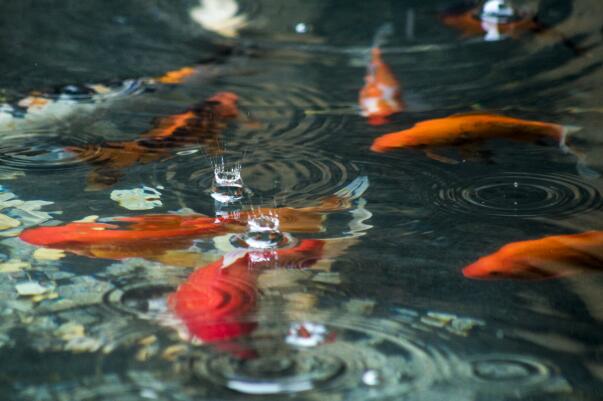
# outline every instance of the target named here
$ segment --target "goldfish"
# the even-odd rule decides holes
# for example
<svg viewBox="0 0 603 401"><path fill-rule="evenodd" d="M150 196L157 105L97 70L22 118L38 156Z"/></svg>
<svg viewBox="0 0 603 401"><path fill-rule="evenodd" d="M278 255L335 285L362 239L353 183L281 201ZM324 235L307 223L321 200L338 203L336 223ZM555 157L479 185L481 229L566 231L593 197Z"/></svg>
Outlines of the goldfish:
<svg viewBox="0 0 603 401"><path fill-rule="evenodd" d="M479 279L500 279L504 278L525 279L543 279L567 276L590 271L601 271L603 267L603 231L591 231L577 234L550 236L538 239L516 242L508 244L492 254L483 257L463 269L464 277Z"/></svg>
<svg viewBox="0 0 603 401"><path fill-rule="evenodd" d="M250 316L257 307L257 276L267 269L278 268L309 268L322 257L324 241L318 240L302 240L296 247L285 249L257 250L248 251L232 260L223 257L208 265L200 267L167 298L170 309L186 326L191 337L207 343L214 343L217 348L230 352L241 358L249 358L254 356L253 350L234 343L231 341L250 333L256 328L257 323L251 320Z"/></svg>
<svg viewBox="0 0 603 401"><path fill-rule="evenodd" d="M179 84L183 83L185 79L197 73L197 69L192 67L184 67L177 70L169 71L163 75L154 79L156 81L163 84Z"/></svg>
<svg viewBox="0 0 603 401"><path fill-rule="evenodd" d="M559 144L561 151L575 155L578 160L577 168L580 174L586 177L595 177L600 175L585 165L585 156L567 145L567 139L569 135L579 130L580 128L553 123L527 120L486 113L473 113L469 114L458 114L447 117L423 121L415 124L412 128L383 135L375 139L370 149L375 152L383 152L405 148L429 148L443 146L461 145L493 138L503 138L522 141L536 141L542 139L549 139ZM439 157L429 150L425 153L437 160L446 161L446 157Z"/></svg>
<svg viewBox="0 0 603 401"><path fill-rule="evenodd" d="M387 122L387 117L400 112L404 110L404 104L401 98L400 84L388 65L383 61L379 45L383 40L384 36L391 33L391 25L386 24L376 33L374 42L371 52L371 59L368 65L365 77L365 85L361 90L359 96L359 104L362 116L367 117L370 124L377 125L383 124Z"/></svg>
<svg viewBox="0 0 603 401"><path fill-rule="evenodd" d="M250 219L254 219L259 215L269 215L279 219L280 227L284 232L317 233L323 232L326 213L351 209L354 200L361 196L368 187L368 177L359 177L341 190L318 201L317 205L300 208L283 207L279 208L261 208L243 211L218 217L209 217L202 214L179 215L175 214L151 214L138 216L105 218L101 221L80 221L57 226L39 227L24 230L20 235L21 240L33 245L62 250L88 257L120 260L125 258L138 257L168 263L170 259L174 260L173 264L188 266L197 259L189 255L173 252L189 249L193 244L194 240L244 232Z"/></svg>
<svg viewBox="0 0 603 401"><path fill-rule="evenodd" d="M66 149L98 166L88 176L88 189L99 189L114 184L121 175L121 170L137 164L147 164L168 157L171 149L183 147L194 144L203 144L206 152L213 155L221 153L220 136L227 126L230 120L235 119L239 114L237 106L238 96L231 92L218 92L203 102L182 113L160 118L155 121L154 127L136 139L128 141L110 141L100 145L92 145L85 147L70 147Z"/></svg>
<svg viewBox="0 0 603 401"><path fill-rule="evenodd" d="M430 146L442 146L453 145L466 142L473 142L490 138L503 138L523 140L530 140L542 138L549 138L559 143L562 148L566 148L566 136L575 129L557 124L544 122L525 120L493 114L481 113L474 113L470 114L460 114L442 118L423 121L415 124L412 128L392 133L386 134L375 139L371 147L374 152L383 152L398 148Z"/></svg>
<svg viewBox="0 0 603 401"><path fill-rule="evenodd" d="M463 8L459 11L455 10L445 13L441 17L443 24L462 32L464 36L479 36L484 35L485 41L494 41L499 40L507 36L516 37L528 32L538 30L541 28L532 14L519 12L506 0L488 0L484 2L482 9L478 7Z"/></svg>

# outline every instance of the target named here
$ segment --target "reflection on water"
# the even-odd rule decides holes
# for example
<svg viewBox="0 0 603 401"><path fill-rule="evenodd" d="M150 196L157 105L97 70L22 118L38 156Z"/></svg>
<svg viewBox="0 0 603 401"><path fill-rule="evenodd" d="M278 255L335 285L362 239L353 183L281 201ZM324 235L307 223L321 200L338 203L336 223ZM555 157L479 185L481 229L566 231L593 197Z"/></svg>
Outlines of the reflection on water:
<svg viewBox="0 0 603 401"><path fill-rule="evenodd" d="M0 109L0 391L7 400L340 400L598 400L603 383L601 250L603 170L599 124L601 108L601 6L596 0L416 1L138 0L130 2L25 1L2 6ZM375 139L394 132L395 145L376 150ZM421 141L403 145L414 134Z"/></svg>

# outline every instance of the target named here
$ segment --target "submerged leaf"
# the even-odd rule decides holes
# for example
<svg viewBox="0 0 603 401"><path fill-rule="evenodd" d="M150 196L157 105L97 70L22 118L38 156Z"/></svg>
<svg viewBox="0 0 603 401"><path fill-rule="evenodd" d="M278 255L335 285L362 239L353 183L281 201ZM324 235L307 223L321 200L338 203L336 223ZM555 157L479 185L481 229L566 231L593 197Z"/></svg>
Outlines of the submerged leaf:
<svg viewBox="0 0 603 401"><path fill-rule="evenodd" d="M32 266L28 263L17 259L13 260L10 260L4 263L0 263L0 273L13 273L18 272L24 269L30 268Z"/></svg>
<svg viewBox="0 0 603 401"><path fill-rule="evenodd" d="M21 225L19 221L4 214L0 213L0 230L5 230L11 228L15 228Z"/></svg>
<svg viewBox="0 0 603 401"><path fill-rule="evenodd" d="M65 257L65 251L58 249L42 248L38 248L33 254L33 258L40 260L58 260Z"/></svg>
<svg viewBox="0 0 603 401"><path fill-rule="evenodd" d="M143 186L138 188L127 190L114 190L111 194L111 199L119 203L119 205L129 210L147 210L162 206L163 205L160 199L161 193L160 191L150 187Z"/></svg>

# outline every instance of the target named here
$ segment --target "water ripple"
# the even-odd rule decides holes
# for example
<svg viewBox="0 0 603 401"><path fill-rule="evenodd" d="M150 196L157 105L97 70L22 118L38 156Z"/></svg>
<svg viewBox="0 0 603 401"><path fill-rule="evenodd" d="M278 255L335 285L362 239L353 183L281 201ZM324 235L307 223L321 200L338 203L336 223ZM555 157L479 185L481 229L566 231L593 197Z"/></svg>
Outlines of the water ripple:
<svg viewBox="0 0 603 401"><path fill-rule="evenodd" d="M272 146L313 145L327 140L333 132L339 132L345 125L347 116L335 113L320 113L320 111L331 109L335 101L322 90L308 85L297 84L290 82L285 85L259 82L255 84L249 83L228 83L228 89L236 93L240 98L239 104L242 112L247 113L256 124L249 124L251 128L231 139L227 146L242 150Z"/></svg>
<svg viewBox="0 0 603 401"><path fill-rule="evenodd" d="M101 154L100 139L88 134L75 136L66 136L38 131L40 132L25 132L5 135L0 146L0 166L7 167L11 169L39 171L52 171L69 169L81 167L99 158ZM68 150L70 146L87 148L86 152L77 154Z"/></svg>
<svg viewBox="0 0 603 401"><path fill-rule="evenodd" d="M503 217L521 217L562 216L588 212L600 208L603 203L603 199L599 191L594 187L581 181L575 176L564 174L547 174L509 172L480 177L475 177L455 185L439 189L435 203L443 209L457 213Z"/></svg>
<svg viewBox="0 0 603 401"><path fill-rule="evenodd" d="M255 202L266 200L286 201L287 206L303 205L307 206L307 202L313 202L323 196L331 195L360 175L360 169L352 162L332 154L326 154L319 151L302 148L293 152L290 148L260 148L241 160L243 181L248 189L252 192ZM211 188L213 177L213 166L200 154L187 155L177 158L167 166L162 165L155 168L153 182L166 188L166 193L170 192L196 199Z"/></svg>

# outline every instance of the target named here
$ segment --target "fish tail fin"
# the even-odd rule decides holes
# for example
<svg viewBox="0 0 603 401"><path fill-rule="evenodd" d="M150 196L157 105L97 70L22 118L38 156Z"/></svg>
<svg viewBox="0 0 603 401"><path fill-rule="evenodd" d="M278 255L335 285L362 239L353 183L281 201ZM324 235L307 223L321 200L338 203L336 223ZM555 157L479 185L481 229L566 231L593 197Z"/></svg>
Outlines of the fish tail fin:
<svg viewBox="0 0 603 401"><path fill-rule="evenodd" d="M378 48L387 42L387 38L393 34L394 30L393 24L391 22L387 22L380 26L377 30L373 38L372 48Z"/></svg>
<svg viewBox="0 0 603 401"><path fill-rule="evenodd" d="M575 126L564 126L563 129L560 140L560 147L563 152L571 154L576 157L577 160L576 169L579 175L584 178L589 179L595 179L601 176L601 174L589 167L587 163L587 156L583 153L572 147L568 146L568 137L574 133L579 131L583 128Z"/></svg>

